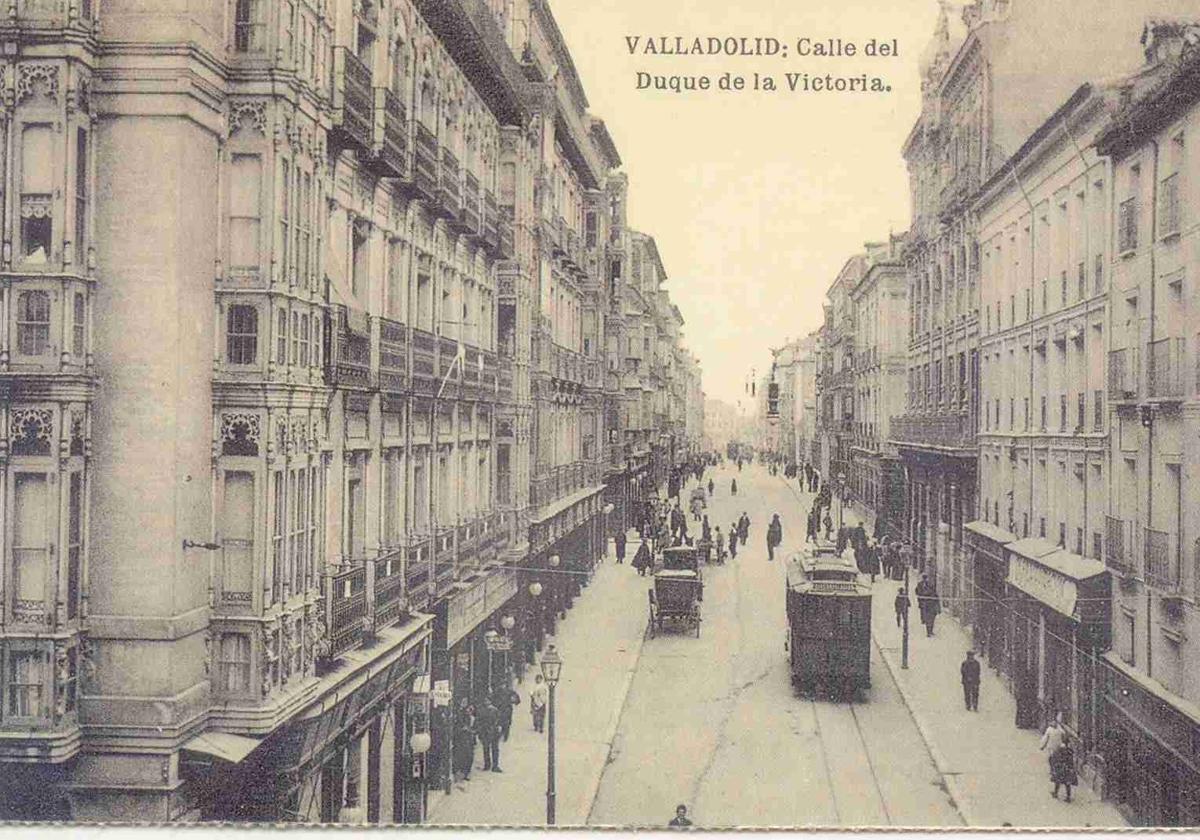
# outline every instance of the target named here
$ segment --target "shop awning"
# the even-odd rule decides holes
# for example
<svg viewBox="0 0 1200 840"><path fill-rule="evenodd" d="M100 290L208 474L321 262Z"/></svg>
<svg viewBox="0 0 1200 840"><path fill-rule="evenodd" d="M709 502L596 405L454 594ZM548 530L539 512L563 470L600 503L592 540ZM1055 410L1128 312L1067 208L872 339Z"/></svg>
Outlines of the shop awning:
<svg viewBox="0 0 1200 840"><path fill-rule="evenodd" d="M261 743L260 739L215 731L204 733L194 737L182 745L182 750L212 757L231 764L238 764Z"/></svg>
<svg viewBox="0 0 1200 840"><path fill-rule="evenodd" d="M1026 538L1005 546L1009 553L1008 584L1063 615L1075 619L1078 595L1077 578L1064 572L1059 562L1051 565L1046 562L1047 558L1068 553L1043 538Z"/></svg>
<svg viewBox="0 0 1200 840"><path fill-rule="evenodd" d="M1010 532L984 520L977 520L964 525L964 529L992 541L1001 546L1016 542L1018 538Z"/></svg>
<svg viewBox="0 0 1200 840"><path fill-rule="evenodd" d="M1054 553L1038 558L1038 562L1065 576L1077 581L1083 581L1107 572L1107 568L1104 563L1094 559L1086 558L1060 548Z"/></svg>
<svg viewBox="0 0 1200 840"><path fill-rule="evenodd" d="M1035 560L1058 551L1059 547L1040 537L1029 537L1009 543L1006 547L1009 551L1026 559Z"/></svg>

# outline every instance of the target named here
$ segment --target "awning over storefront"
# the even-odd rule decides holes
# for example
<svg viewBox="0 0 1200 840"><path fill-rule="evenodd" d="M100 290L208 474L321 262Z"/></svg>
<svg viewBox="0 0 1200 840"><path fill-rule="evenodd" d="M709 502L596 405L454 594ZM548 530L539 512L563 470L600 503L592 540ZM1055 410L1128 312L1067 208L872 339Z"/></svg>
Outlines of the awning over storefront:
<svg viewBox="0 0 1200 840"><path fill-rule="evenodd" d="M1042 538L1026 538L1010 544L1006 547L1009 554L1008 584L1068 617L1078 619L1077 605L1079 592L1078 584L1105 573L1105 566L1101 563L1066 551Z"/></svg>
<svg viewBox="0 0 1200 840"><path fill-rule="evenodd" d="M494 613L518 592L517 570L510 568L499 568L469 584L446 602L446 649L450 648L488 617Z"/></svg>
<svg viewBox="0 0 1200 840"><path fill-rule="evenodd" d="M182 751L196 753L215 758L231 764L236 764L240 762L262 743L260 739L220 732L207 732L194 737L182 745Z"/></svg>
<svg viewBox="0 0 1200 840"><path fill-rule="evenodd" d="M1010 532L984 520L976 520L963 526L965 531L981 536L1001 546L1016 542L1018 538Z"/></svg>

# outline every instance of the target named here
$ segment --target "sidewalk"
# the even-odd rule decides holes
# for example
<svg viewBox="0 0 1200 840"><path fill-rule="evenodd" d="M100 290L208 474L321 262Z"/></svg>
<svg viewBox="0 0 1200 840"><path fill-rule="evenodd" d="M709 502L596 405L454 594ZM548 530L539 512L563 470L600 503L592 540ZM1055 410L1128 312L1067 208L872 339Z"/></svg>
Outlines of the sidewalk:
<svg viewBox="0 0 1200 840"><path fill-rule="evenodd" d="M1101 801L1086 785L1074 789L1072 803L1051 798L1047 754L1039 751L1040 732L1015 728L1015 701L999 676L984 664L977 712L965 711L958 667L973 643L955 619L943 613L936 622L934 638L927 638L913 608L910 617L909 670L901 670L901 631L895 626L894 598L901 583L881 579L875 584L873 604L873 637L968 827L1005 825L1030 827L1070 826L1074 827L1127 826L1119 811L1109 803Z"/></svg>
<svg viewBox="0 0 1200 840"><path fill-rule="evenodd" d="M559 624L557 637L547 639L547 644L555 644L564 661L561 681L556 690L557 737L556 742L557 826L584 826L606 764L619 719L641 651L647 617L646 581L628 565L641 541L633 539L628 542L625 565L615 565L611 539L605 560L597 566L592 580ZM523 701L515 708L510 740L500 744L500 762L504 773L483 772L481 750L478 746L470 781L456 783L450 796L440 790L429 790L428 825L542 826L546 819L547 735L533 732L528 697L539 667L534 664L516 688Z"/></svg>

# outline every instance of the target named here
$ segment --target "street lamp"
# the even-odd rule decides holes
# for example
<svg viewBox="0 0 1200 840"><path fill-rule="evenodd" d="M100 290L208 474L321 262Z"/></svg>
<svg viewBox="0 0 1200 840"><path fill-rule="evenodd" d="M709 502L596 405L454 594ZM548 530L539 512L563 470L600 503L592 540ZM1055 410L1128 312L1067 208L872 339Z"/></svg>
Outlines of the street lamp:
<svg viewBox="0 0 1200 840"><path fill-rule="evenodd" d="M541 660L540 665L543 677L549 688L547 778L546 804L547 810L547 825L555 825L556 790L555 771L555 690L561 674L563 662L554 645L550 645Z"/></svg>
<svg viewBox="0 0 1200 840"><path fill-rule="evenodd" d="M839 506L838 526L839 532L843 526L843 517L845 485L846 476L844 472L839 472L836 477Z"/></svg>
<svg viewBox="0 0 1200 840"><path fill-rule="evenodd" d="M485 644L488 650L488 670L487 689L489 693L493 691L493 653L496 641L499 637L499 633L493 629L489 629L484 634Z"/></svg>
<svg viewBox="0 0 1200 840"><path fill-rule="evenodd" d="M504 636L509 639L506 646L503 651L504 666L504 673L506 681L506 688L511 688L512 675L510 672L509 651L511 648L511 632L515 626L515 618L511 615L506 615L501 618L500 623Z"/></svg>

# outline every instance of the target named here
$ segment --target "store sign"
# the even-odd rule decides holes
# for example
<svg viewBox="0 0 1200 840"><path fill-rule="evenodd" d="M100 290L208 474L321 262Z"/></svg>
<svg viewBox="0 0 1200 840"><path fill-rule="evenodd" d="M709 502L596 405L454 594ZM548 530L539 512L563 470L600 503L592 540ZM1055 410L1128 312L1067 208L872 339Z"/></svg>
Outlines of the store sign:
<svg viewBox="0 0 1200 840"><path fill-rule="evenodd" d="M450 704L452 696L449 680L437 680L431 693L432 700L435 706L446 706Z"/></svg>
<svg viewBox="0 0 1200 840"><path fill-rule="evenodd" d="M515 569L501 569L483 578L453 598L447 605L447 647L454 645L475 627L509 600L518 591Z"/></svg>
<svg viewBox="0 0 1200 840"><path fill-rule="evenodd" d="M1077 587L1074 581L1016 553L1011 552L1007 582L1011 585L1064 615L1070 617L1074 617L1077 598Z"/></svg>

